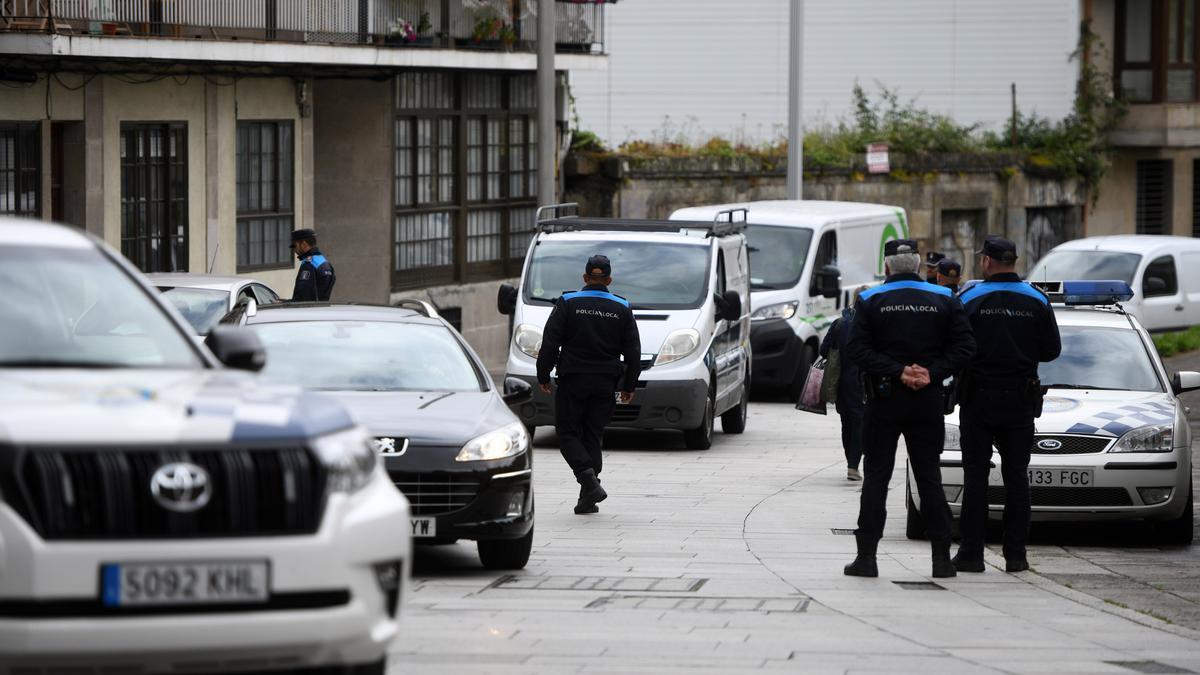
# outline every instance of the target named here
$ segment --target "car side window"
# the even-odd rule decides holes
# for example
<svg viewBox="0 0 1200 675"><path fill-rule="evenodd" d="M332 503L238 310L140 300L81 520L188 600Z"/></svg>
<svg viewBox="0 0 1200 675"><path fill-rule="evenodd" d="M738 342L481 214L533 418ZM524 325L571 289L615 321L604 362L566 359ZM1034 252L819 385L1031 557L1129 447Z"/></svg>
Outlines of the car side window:
<svg viewBox="0 0 1200 675"><path fill-rule="evenodd" d="M1176 294L1178 290L1178 281L1175 262L1173 256L1165 255L1154 260L1147 267L1143 276L1143 297L1150 297L1171 296Z"/></svg>
<svg viewBox="0 0 1200 675"><path fill-rule="evenodd" d="M252 284L250 288L252 288L259 305L272 304L279 302L279 296L268 288L259 284Z"/></svg>
<svg viewBox="0 0 1200 675"><path fill-rule="evenodd" d="M821 238L816 253L815 263L810 274L810 286L809 293L810 297L816 297L820 291L817 274L825 265L836 265L838 254L837 246L836 231L831 230L824 233Z"/></svg>

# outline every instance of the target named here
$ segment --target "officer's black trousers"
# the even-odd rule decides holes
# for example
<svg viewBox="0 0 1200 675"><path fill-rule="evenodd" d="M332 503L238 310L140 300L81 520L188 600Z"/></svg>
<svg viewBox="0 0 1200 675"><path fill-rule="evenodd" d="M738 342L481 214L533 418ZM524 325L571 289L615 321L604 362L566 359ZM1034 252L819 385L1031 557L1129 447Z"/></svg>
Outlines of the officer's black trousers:
<svg viewBox="0 0 1200 675"><path fill-rule="evenodd" d="M864 479L856 534L876 541L882 537L886 515L888 484L893 474L899 436L904 436L909 458L918 486L922 514L929 538L934 541L948 541L950 537L950 515L941 482L940 461L944 437L943 404L943 389L939 386L928 386L915 392L897 382L890 397L869 402L865 411L863 437L864 465Z"/></svg>
<svg viewBox="0 0 1200 675"><path fill-rule="evenodd" d="M1030 492L1027 473L1034 434L1034 419L1030 404L1024 394L1018 391L972 390L969 401L963 404L960 415L961 442L963 459L964 483L961 519L961 554L971 559L982 559L988 504L987 494L993 446L999 451L1005 492L1003 550L1006 558L1023 559L1028 536L1030 516Z"/></svg>
<svg viewBox="0 0 1200 675"><path fill-rule="evenodd" d="M597 374L571 374L558 377L555 401L556 409L556 432L559 438L561 454L576 474L589 468L600 474L602 467L602 441L604 427L610 422L615 406L616 379L613 375Z"/></svg>

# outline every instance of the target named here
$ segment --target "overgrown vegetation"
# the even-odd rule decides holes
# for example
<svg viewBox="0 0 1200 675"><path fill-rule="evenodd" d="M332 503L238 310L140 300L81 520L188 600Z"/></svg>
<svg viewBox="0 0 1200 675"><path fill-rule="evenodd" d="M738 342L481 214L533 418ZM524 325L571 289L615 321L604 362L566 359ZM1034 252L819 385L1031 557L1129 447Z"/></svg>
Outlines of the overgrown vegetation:
<svg viewBox="0 0 1200 675"><path fill-rule="evenodd" d="M1125 113L1125 105L1113 95L1112 79L1093 63L1108 58L1105 49L1086 21L1081 27L1081 37L1071 60L1081 63L1073 110L1067 117L1056 122L1037 115L1018 114L1003 131L981 130L978 125L959 124L948 116L921 108L914 100L903 100L897 90L878 84L878 94L873 98L857 83L851 93L852 114L838 123L807 131L804 138L804 163L806 171L832 168L855 170L868 143L887 143L892 153L903 156L927 156L954 153L985 154L1015 153L1025 158L1025 168L1046 171L1077 179L1096 197L1098 184L1110 166L1108 137ZM577 131L573 150L597 153L613 152L636 159L679 158L743 158L763 163L768 167L782 166L787 154L786 140L755 145L714 137L697 145L685 131L659 134L659 138L626 142L610 152L592 132Z"/></svg>
<svg viewBox="0 0 1200 675"><path fill-rule="evenodd" d="M1160 356L1164 358L1178 354L1200 349L1200 326L1194 326L1186 330L1177 332L1156 334L1151 337Z"/></svg>

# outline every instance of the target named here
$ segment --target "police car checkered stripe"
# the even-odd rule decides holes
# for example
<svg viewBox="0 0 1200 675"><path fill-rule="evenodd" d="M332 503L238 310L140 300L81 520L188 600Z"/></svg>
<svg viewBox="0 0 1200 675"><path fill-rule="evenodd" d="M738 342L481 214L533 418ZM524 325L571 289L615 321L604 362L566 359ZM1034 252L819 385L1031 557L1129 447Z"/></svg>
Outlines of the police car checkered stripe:
<svg viewBox="0 0 1200 675"><path fill-rule="evenodd" d="M1078 422L1066 430L1066 433L1088 434L1092 435L1118 437L1136 428L1173 422L1175 418L1175 410L1173 404L1156 402L1128 404L1112 410L1101 412Z"/></svg>

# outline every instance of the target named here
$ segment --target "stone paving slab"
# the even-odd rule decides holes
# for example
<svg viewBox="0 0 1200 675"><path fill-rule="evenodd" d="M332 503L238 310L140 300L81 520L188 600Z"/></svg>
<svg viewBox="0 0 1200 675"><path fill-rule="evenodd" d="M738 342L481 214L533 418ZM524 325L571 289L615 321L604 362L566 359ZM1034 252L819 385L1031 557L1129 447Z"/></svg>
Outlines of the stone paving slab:
<svg viewBox="0 0 1200 675"><path fill-rule="evenodd" d="M685 451L671 434L609 433L603 478L611 496L596 516L575 516L571 510L577 489L545 429L537 436L535 483L539 507L533 555L525 571L497 574L481 570L471 544L420 549L398 640L390 653L394 672L712 672L731 673L779 670L794 672L1135 673L1111 662L1149 661L1200 672L1199 635L1055 582L1054 574L1073 574L1088 590L1141 568L1158 568L1155 584L1188 581L1190 555L1134 549L1135 558L1092 543L1086 552L1039 545L1032 553L1055 573L1008 575L993 564L985 574L937 581L945 590L908 590L892 582L930 582L928 544L903 539L903 461L892 482L887 530L880 548L881 579L848 579L840 571L853 555L854 539L831 531L854 527L860 484L845 481L835 418L798 414L787 404L754 404L746 434L718 437L707 452ZM1160 559L1176 564L1159 569Z"/></svg>

